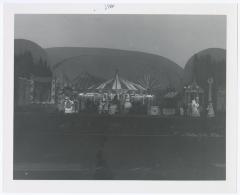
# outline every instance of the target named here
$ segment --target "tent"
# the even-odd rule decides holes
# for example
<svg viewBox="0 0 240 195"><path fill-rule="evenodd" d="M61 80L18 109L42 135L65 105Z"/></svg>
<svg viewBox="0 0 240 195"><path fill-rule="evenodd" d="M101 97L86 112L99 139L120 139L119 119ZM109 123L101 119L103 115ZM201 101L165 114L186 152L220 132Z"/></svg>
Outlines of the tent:
<svg viewBox="0 0 240 195"><path fill-rule="evenodd" d="M145 104L149 103L153 100L154 96L149 94L146 94L146 89L140 85L127 80L120 77L119 76L118 72L117 71L114 77L104 82L99 85L90 87L87 89L89 90L84 93L79 93L79 97L82 103L85 104L87 100L95 105L101 102L106 105L110 105L110 107L108 107L108 112L112 112L113 111L111 107L112 106L117 106L119 112L121 112L126 104L126 102L133 102L132 108L138 108Z"/></svg>
<svg viewBox="0 0 240 195"><path fill-rule="evenodd" d="M95 88L98 91L106 91L123 92L131 91L138 92L136 91L141 92L146 91L146 89L140 85L129 81L120 77L119 76L118 72L116 72L115 77L111 79L104 82Z"/></svg>

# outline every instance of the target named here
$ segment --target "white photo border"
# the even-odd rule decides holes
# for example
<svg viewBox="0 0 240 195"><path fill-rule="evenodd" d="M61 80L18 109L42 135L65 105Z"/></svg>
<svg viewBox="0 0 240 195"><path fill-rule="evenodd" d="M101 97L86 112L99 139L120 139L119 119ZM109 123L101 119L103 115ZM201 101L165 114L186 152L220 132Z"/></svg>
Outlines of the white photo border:
<svg viewBox="0 0 240 195"><path fill-rule="evenodd" d="M194 4L187 3L183 4L168 4L164 3L156 4L115 4L114 8L105 10L105 4L97 3L99 4L4 4L4 18L3 22L4 30L4 61L3 74L4 78L3 89L3 114L3 188L5 192L62 192L66 193L77 192L88 192L97 193L116 192L121 193L126 192L130 193L133 192L138 193L181 192L236 192L237 140L237 97L238 93L237 84L238 83L237 76L238 71L237 66L237 4L232 3L206 4L208 3ZM136 181L120 180L103 181L91 180L13 180L13 84L14 62L14 14L172 14L195 15L227 15L227 45L226 49L227 55L227 110L226 123L226 181L221 181Z"/></svg>

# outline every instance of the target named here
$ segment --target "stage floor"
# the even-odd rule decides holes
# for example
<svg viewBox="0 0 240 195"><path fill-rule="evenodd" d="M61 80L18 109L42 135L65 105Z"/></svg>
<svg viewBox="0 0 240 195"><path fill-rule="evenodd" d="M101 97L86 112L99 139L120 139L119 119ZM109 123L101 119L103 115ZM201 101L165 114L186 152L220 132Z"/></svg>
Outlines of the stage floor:
<svg viewBox="0 0 240 195"><path fill-rule="evenodd" d="M124 116L57 115L21 113L15 113L14 136L14 179L69 179L92 180L98 179L129 180L225 180L225 122L224 118L218 117L212 120L208 120L203 118L194 119L177 117L164 118L162 117Z"/></svg>

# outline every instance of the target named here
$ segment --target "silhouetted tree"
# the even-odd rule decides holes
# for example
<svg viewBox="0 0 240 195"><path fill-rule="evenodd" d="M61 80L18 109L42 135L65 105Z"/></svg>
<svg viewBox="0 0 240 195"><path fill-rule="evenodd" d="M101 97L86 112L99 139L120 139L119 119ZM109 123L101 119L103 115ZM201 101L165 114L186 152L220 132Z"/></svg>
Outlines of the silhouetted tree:
<svg viewBox="0 0 240 195"><path fill-rule="evenodd" d="M23 77L28 79L32 76L31 75L43 77L52 77L52 72L50 68L47 64L46 59L45 61L41 58L40 57L38 62L34 62L34 60L31 52L29 51L25 51L24 53L17 55L14 56L14 99L15 105L18 98L18 88L19 88L18 84L18 79L19 77Z"/></svg>
<svg viewBox="0 0 240 195"><path fill-rule="evenodd" d="M221 88L225 88L226 86L226 61L224 60L217 62L216 61L212 59L210 55L200 56L194 55L193 59L193 63L192 74L193 75L192 80L194 80L203 88L205 92L206 98L207 100L208 90L208 81L207 83L208 78L212 77L214 79L213 88L213 102L217 101L216 100L216 97L217 89L221 87Z"/></svg>

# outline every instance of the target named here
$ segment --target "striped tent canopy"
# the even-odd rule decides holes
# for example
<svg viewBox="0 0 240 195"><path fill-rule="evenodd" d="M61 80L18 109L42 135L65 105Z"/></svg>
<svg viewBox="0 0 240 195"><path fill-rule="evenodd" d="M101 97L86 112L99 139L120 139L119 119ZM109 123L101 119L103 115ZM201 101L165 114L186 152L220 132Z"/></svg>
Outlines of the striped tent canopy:
<svg viewBox="0 0 240 195"><path fill-rule="evenodd" d="M134 83L120 77L119 76L118 71L117 71L114 78L111 79L104 82L95 88L96 90L101 91L134 91L145 91L146 89L139 84Z"/></svg>

